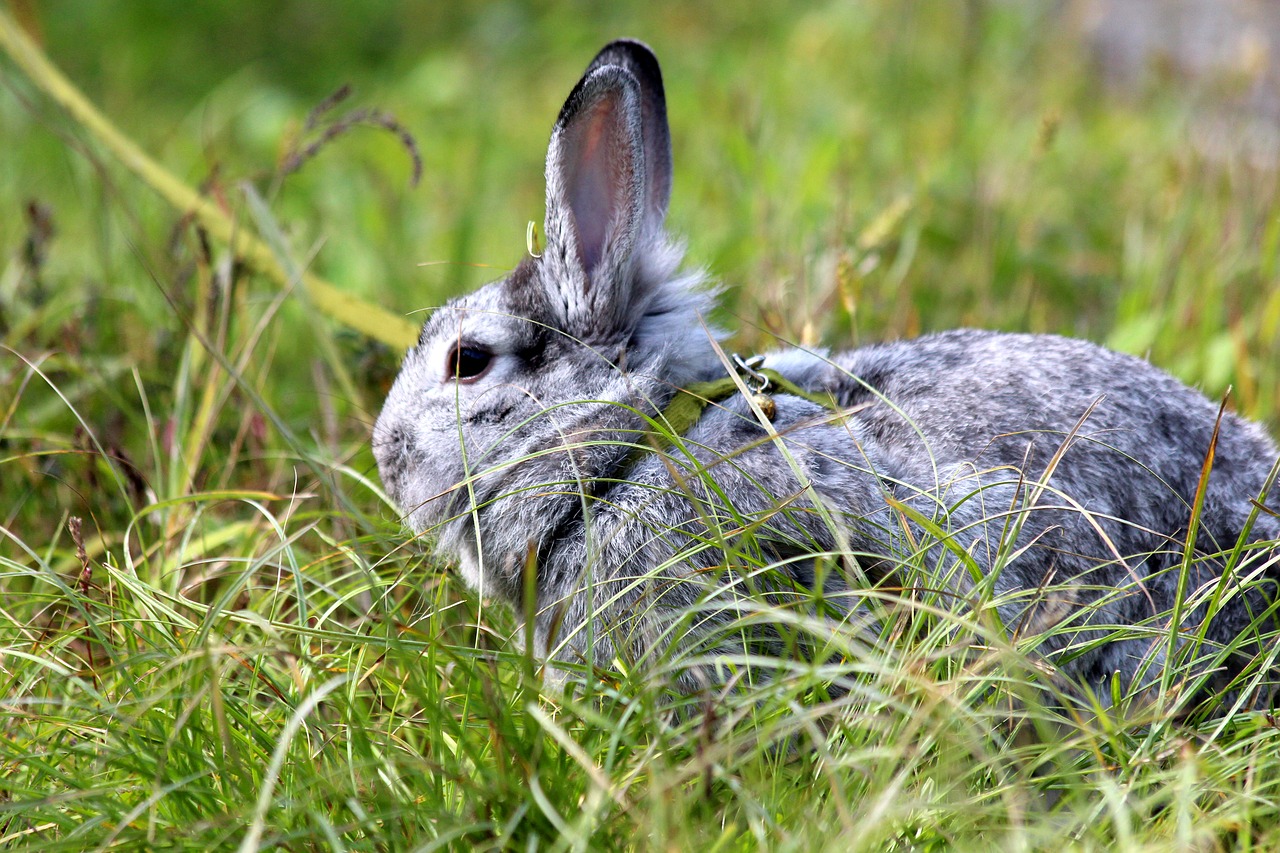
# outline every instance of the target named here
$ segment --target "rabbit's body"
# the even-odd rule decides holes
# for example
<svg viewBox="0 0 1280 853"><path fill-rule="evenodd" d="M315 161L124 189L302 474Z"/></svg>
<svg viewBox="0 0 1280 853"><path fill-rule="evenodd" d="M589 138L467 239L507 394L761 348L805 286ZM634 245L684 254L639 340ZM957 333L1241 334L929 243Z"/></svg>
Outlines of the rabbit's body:
<svg viewBox="0 0 1280 853"><path fill-rule="evenodd" d="M852 612L866 585L900 580L897 566L921 548L935 587L965 593L985 584L1009 633L1066 624L1038 648L1072 677L1099 685L1119 669L1127 682L1148 683L1160 669L1202 466L1213 443L1218 407L1146 362L1073 339L962 330L826 356L792 349L769 356L765 365L833 406L775 390L767 419L740 393L710 402L668 451L645 450L651 418L661 419L681 388L722 378L727 370L703 318L710 300L697 275L679 275L680 253L661 228L671 179L661 77L651 53L634 42L616 42L598 56L561 111L548 152L547 248L506 277L435 312L410 351L374 432L382 480L416 532L430 532L478 592L507 600L522 614L533 603L537 651L556 660L600 665L661 657L676 644L715 636L714 626L762 603L800 598L820 584L833 624ZM1279 452L1258 426L1227 413L1222 418L1194 546L1206 555L1230 553L1253 517L1249 542L1280 540L1280 521L1250 503L1262 495ZM1275 616L1249 626L1270 604L1280 572L1280 552L1247 550L1221 589L1228 602L1210 623L1209 646L1228 644L1244 630L1273 630ZM1222 557L1189 561L1186 625L1197 626L1222 575ZM737 549L755 554L772 572L745 571ZM1103 642L1111 630L1136 624L1152 629ZM1267 580L1237 591L1255 573Z"/></svg>

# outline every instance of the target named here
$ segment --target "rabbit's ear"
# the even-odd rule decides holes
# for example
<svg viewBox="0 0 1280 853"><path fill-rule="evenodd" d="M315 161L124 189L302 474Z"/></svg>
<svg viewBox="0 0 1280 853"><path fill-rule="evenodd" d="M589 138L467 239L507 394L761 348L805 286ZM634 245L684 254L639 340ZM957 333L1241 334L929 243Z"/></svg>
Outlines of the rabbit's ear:
<svg viewBox="0 0 1280 853"><path fill-rule="evenodd" d="M652 54L636 42L615 42L601 52L568 98L553 130L547 160L546 264L552 300L569 330L591 337L624 328L640 294L632 294L634 257L648 242L661 240L663 221L670 190L670 148L660 74Z"/></svg>
<svg viewBox="0 0 1280 853"><path fill-rule="evenodd" d="M648 46L638 41L622 39L612 42L604 47L591 62L584 77L601 67L615 65L626 69L639 82L641 97L642 139L647 180L646 197L646 224L660 226L665 218L671 192L672 156L662 75L657 59Z"/></svg>

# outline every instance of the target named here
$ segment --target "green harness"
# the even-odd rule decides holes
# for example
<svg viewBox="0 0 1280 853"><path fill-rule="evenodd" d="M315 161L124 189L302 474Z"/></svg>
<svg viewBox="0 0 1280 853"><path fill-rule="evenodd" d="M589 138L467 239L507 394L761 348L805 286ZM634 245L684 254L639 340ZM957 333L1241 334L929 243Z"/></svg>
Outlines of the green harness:
<svg viewBox="0 0 1280 853"><path fill-rule="evenodd" d="M741 392L745 386L755 404L768 419L772 420L777 408L768 391L775 388L777 392L805 399L834 412L840 411L841 407L832 395L811 392L793 383L775 370L760 368L764 357L758 355L746 361L736 355L732 356L737 375L727 375L719 379L694 384L678 390L676 395L663 410L658 420L666 430L649 430L648 439L660 451L673 446L672 436L682 436L690 430L702 416L708 406L722 402ZM632 463L643 449L637 447L638 454L633 454Z"/></svg>

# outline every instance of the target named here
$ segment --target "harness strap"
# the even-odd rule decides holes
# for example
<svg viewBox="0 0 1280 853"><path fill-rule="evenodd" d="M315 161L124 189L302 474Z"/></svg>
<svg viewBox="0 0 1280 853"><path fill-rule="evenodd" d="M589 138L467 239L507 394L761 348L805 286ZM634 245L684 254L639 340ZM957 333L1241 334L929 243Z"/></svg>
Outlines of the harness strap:
<svg viewBox="0 0 1280 853"><path fill-rule="evenodd" d="M666 450L673 445L672 436L683 436L698 422L708 406L725 401L741 391L738 378L729 375L719 379L697 383L677 390L676 395L664 409L657 420L667 428L663 430L650 429L644 438L657 450ZM747 362L734 355L742 383L753 393L768 415L773 405L765 394L765 390L774 389L780 393L802 398L834 412L839 412L842 408L831 394L810 392L791 381L775 370L758 368L759 358ZM626 467L631 467L647 450L638 447L631 455Z"/></svg>

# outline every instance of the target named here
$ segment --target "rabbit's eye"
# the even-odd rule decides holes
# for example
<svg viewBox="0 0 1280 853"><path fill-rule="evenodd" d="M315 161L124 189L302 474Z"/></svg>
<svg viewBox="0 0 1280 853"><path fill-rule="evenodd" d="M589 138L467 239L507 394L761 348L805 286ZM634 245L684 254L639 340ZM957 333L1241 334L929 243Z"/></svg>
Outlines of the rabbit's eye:
<svg viewBox="0 0 1280 853"><path fill-rule="evenodd" d="M493 358L493 353L481 347L470 345L455 345L449 353L446 365L447 374L454 379L461 381L473 381L479 378L490 368Z"/></svg>

